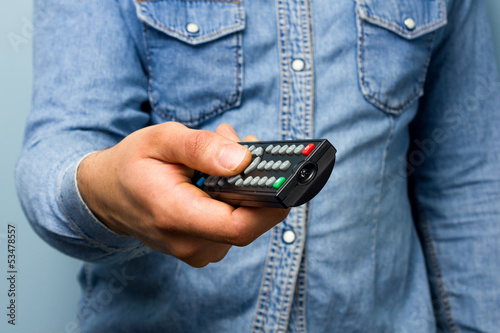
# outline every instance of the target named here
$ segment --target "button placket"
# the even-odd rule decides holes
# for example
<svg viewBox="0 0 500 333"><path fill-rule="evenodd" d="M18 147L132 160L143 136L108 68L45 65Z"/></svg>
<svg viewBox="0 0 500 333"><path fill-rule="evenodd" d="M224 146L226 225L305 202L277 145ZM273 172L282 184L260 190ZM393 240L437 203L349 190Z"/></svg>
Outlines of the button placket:
<svg viewBox="0 0 500 333"><path fill-rule="evenodd" d="M310 0L301 1L297 0L276 0L276 6L278 13L278 41L280 56L281 82L280 113L280 139L298 139L311 138L313 131L313 104L314 88L311 20L310 5ZM303 205L292 209L287 219L272 229L270 246L257 306L257 310L252 327L252 332L287 332L289 325L294 325L296 321L305 322L305 303L296 299L297 281L306 277L300 277L304 253L306 224L308 205ZM296 154L297 146L293 150L286 147L281 154ZM279 155L281 147L277 146L269 149L273 155ZM301 146L297 154L302 154L303 146ZM272 168L272 165L265 165L263 169ZM289 316L292 311L300 316ZM285 168L289 167L287 163L283 163Z"/></svg>

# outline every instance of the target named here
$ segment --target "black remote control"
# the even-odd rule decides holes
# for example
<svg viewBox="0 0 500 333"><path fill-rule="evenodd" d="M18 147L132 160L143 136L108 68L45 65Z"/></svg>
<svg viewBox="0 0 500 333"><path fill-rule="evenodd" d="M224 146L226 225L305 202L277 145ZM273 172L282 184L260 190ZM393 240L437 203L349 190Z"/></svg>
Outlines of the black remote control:
<svg viewBox="0 0 500 333"><path fill-rule="evenodd" d="M196 171L192 182L209 194L212 198L223 201L235 206L248 206L285 208L299 206L311 200L325 185L334 167L336 150L327 139L319 140L270 141L254 142L239 142L250 150L252 155L252 162L242 173L233 177L218 177Z"/></svg>

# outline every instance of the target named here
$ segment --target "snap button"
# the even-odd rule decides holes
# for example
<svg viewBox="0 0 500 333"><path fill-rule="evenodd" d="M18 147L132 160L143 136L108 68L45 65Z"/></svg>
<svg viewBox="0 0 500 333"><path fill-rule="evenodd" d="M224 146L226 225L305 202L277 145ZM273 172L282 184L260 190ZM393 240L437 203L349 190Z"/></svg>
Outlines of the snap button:
<svg viewBox="0 0 500 333"><path fill-rule="evenodd" d="M411 18L408 18L404 20L404 23L407 29L410 30L414 30L416 26L416 25L415 21Z"/></svg>
<svg viewBox="0 0 500 333"><path fill-rule="evenodd" d="M305 65L304 61L301 59L296 59L292 61L292 69L295 71L302 71L304 69Z"/></svg>
<svg viewBox="0 0 500 333"><path fill-rule="evenodd" d="M290 244L294 242L296 238L294 231L290 230L286 230L283 234L282 238L283 240L286 244Z"/></svg>
<svg viewBox="0 0 500 333"><path fill-rule="evenodd" d="M194 34L198 33L199 31L199 26L197 24L193 23L189 23L188 25L187 23L186 29L189 33Z"/></svg>

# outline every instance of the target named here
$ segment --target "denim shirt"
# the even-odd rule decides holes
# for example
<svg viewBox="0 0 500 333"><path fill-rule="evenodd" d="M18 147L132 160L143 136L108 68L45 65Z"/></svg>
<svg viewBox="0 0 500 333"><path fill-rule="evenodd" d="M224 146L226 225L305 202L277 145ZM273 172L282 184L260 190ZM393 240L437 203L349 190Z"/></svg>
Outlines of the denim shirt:
<svg viewBox="0 0 500 333"><path fill-rule="evenodd" d="M36 0L35 4L34 79L33 107L28 119L23 151L16 170L18 192L26 214L35 231L52 246L85 262L79 277L83 292L78 312L79 332L454 332L500 332L500 87L483 0L274 0L158 0L74 1ZM293 209L287 219L246 247L233 247L223 261L197 270L172 257L152 251L133 238L115 234L94 217L80 196L76 182L76 168L84 155L110 147L135 130L166 121L178 121L195 128L213 131L221 123L230 123L242 138L253 134L261 140L327 138L338 150L336 167L324 190L308 204Z"/></svg>

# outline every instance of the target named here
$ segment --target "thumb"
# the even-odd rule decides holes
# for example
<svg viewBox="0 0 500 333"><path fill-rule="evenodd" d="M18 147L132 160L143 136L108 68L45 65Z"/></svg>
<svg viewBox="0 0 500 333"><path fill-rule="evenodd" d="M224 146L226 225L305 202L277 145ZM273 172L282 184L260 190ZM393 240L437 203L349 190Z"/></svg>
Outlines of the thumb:
<svg viewBox="0 0 500 333"><path fill-rule="evenodd" d="M183 164L193 169L209 174L220 176L231 176L243 172L251 161L251 154L249 150L237 143L216 133L208 131L190 129L179 123L171 122L155 126L155 132L152 136L151 144L155 147L154 151L156 156L152 156L166 162Z"/></svg>

